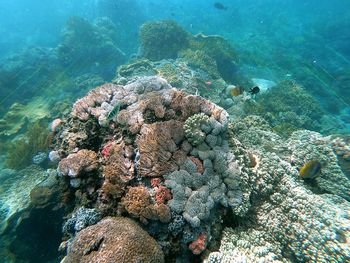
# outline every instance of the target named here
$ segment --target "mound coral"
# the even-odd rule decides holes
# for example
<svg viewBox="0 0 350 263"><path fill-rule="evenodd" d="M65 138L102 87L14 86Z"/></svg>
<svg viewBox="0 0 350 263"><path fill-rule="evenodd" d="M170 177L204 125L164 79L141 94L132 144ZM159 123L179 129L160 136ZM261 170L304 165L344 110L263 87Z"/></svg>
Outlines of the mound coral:
<svg viewBox="0 0 350 263"><path fill-rule="evenodd" d="M162 21L148 22L142 25L140 32L141 50L141 54L142 56L151 60L158 60L170 58L176 58L179 51L187 47L189 43L189 38L190 34L188 33L174 21L166 20Z"/></svg>
<svg viewBox="0 0 350 263"><path fill-rule="evenodd" d="M154 239L150 236L139 226L133 221L127 218L117 217L109 217L104 219L95 225L87 227L78 233L69 246L67 256L63 259L62 263L79 262L117 262L124 263L133 262L156 263L160 263L164 262L164 256L160 247Z"/></svg>
<svg viewBox="0 0 350 263"><path fill-rule="evenodd" d="M249 196L250 202L249 213L244 215L238 227L229 227L225 229L219 252L211 253L205 262L260 261L287 262L292 261L345 262L349 260L349 244L347 240L349 233L349 207L345 188L349 189L348 180L340 170L330 144L330 138L324 137L317 133L308 131L294 132L286 144L278 140L272 141L273 147L266 147L270 137L261 137L260 141L253 140L254 144L248 144L246 149L232 136L230 140L230 145L237 161L241 167L240 185L244 196ZM319 160L324 164L320 176L316 178L318 187L331 194L324 194L319 190L314 191L313 185L308 187L304 180L300 178L298 168L305 162L313 159ZM260 134L269 134L265 123L254 117L254 131L259 131L259 122L261 126ZM255 170L245 169L249 163L249 152L253 152L258 160ZM231 128L238 137L246 135L246 129L237 129L238 121ZM332 177L341 183L335 184ZM232 162L228 168L232 167Z"/></svg>
<svg viewBox="0 0 350 263"><path fill-rule="evenodd" d="M318 102L302 87L291 81L285 81L280 83L275 87L262 95L257 99L256 103L248 100L244 107L247 114L254 114L264 116L276 132L284 136L289 136L294 130L301 129L319 130L321 117L325 114Z"/></svg>

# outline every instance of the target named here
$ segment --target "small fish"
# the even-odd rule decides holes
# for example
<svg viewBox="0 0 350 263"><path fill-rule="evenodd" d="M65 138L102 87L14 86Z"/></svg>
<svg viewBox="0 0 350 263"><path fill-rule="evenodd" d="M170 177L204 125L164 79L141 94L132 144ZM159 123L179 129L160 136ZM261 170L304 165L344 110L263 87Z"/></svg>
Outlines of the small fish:
<svg viewBox="0 0 350 263"><path fill-rule="evenodd" d="M120 109L121 103L118 102L113 109L109 112L108 117L109 122L111 120L119 113Z"/></svg>
<svg viewBox="0 0 350 263"><path fill-rule="evenodd" d="M211 81L208 81L204 83L209 86L213 84L212 83Z"/></svg>
<svg viewBox="0 0 350 263"><path fill-rule="evenodd" d="M260 88L258 86L254 86L256 87L251 88L249 92L250 94L254 95L259 93L260 92Z"/></svg>
<svg viewBox="0 0 350 263"><path fill-rule="evenodd" d="M315 160L312 160L306 163L301 167L299 172L302 178L305 179L312 179L316 177L320 174L322 165L321 164L319 161Z"/></svg>
<svg viewBox="0 0 350 263"><path fill-rule="evenodd" d="M223 4L219 2L215 2L214 5L215 8L221 10L226 10L229 8L223 5Z"/></svg>
<svg viewBox="0 0 350 263"><path fill-rule="evenodd" d="M232 88L230 91L231 96L236 97L242 94L243 94L244 90L242 87L237 86L237 87Z"/></svg>

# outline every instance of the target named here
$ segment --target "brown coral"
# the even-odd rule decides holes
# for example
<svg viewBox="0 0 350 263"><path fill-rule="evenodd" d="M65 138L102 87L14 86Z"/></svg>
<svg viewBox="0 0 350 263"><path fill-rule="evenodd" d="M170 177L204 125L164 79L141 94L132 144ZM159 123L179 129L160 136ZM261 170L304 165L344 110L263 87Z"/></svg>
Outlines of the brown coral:
<svg viewBox="0 0 350 263"><path fill-rule="evenodd" d="M130 187L126 195L122 198L122 204L128 213L132 216L136 218L138 218L142 221L146 223L149 216L148 208L151 204L151 197L146 187L141 186L138 186L134 187Z"/></svg>
<svg viewBox="0 0 350 263"><path fill-rule="evenodd" d="M123 142L118 144L114 142L109 142L102 150L102 154L105 153L105 157L108 158L103 170L104 181L101 188L99 192L99 200L101 209L114 206L117 199L122 197L123 193L124 194L127 183L134 178L134 165L131 159L132 155L130 152L132 152L132 148L130 146L126 146ZM107 204L109 205L104 205L101 207L102 204Z"/></svg>
<svg viewBox="0 0 350 263"><path fill-rule="evenodd" d="M183 158L184 155L176 154L178 152L183 151L177 146L184 137L183 133L182 122L172 120L170 121L161 122L150 124L144 124L141 130L141 134L136 141L140 154L139 169L139 174L142 176L158 177L175 170L178 168L178 163L182 161L177 158Z"/></svg>
<svg viewBox="0 0 350 263"><path fill-rule="evenodd" d="M192 95L188 95L182 91L174 90L173 98L171 102L171 108L174 109L178 117L183 121L184 121L189 117L199 112L200 112L202 100L201 97Z"/></svg>
<svg viewBox="0 0 350 263"><path fill-rule="evenodd" d="M104 219L95 225L86 228L78 233L72 242L67 255L62 262L65 263L73 263L77 262L84 263L96 262L105 263L110 262L127 263L132 262L155 263L160 263L164 262L164 256L160 247L157 243L151 236L132 220L126 218L118 217L114 218L110 217Z"/></svg>
<svg viewBox="0 0 350 263"><path fill-rule="evenodd" d="M66 158L62 159L59 164L58 169L60 174L72 177L78 177L83 173L90 172L97 169L98 165L97 154L93 151L85 149L81 149L83 150L80 150L76 153L71 154Z"/></svg>
<svg viewBox="0 0 350 263"><path fill-rule="evenodd" d="M146 223L150 220L159 220L163 222L167 222L171 220L171 215L169 207L164 204L152 204L151 196L149 192L146 187L142 186L137 186L135 187L130 187L126 195L122 199L122 204L127 212L132 216L141 220L141 222Z"/></svg>

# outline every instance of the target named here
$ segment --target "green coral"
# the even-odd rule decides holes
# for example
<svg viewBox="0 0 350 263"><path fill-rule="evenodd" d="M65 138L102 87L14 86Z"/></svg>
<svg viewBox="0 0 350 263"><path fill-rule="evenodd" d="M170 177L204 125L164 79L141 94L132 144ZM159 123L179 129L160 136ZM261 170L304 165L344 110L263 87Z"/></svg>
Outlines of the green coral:
<svg viewBox="0 0 350 263"><path fill-rule="evenodd" d="M31 164L32 162L32 157L37 153L41 151L47 151L49 144L49 132L47 127L47 123L37 121L29 128L22 138L19 139L12 142L9 146L7 158L5 162L5 166L12 169L22 169Z"/></svg>
<svg viewBox="0 0 350 263"><path fill-rule="evenodd" d="M3 139L13 138L19 134L24 130L25 130L28 125L37 121L45 118L50 117L50 103L42 97L35 98L27 104L23 105L19 103L14 103L0 121L0 138Z"/></svg>
<svg viewBox="0 0 350 263"><path fill-rule="evenodd" d="M179 71L176 67L176 66L171 63L164 63L157 68L158 74L159 75L167 80L172 86L176 86L177 87L182 86L182 81L180 76L181 76Z"/></svg>
<svg viewBox="0 0 350 263"><path fill-rule="evenodd" d="M162 21L154 21L143 24L140 30L141 52L142 56L151 60L154 61L171 58L176 58L179 51L188 47L190 34L181 27L176 22L168 20Z"/></svg>
<svg viewBox="0 0 350 263"><path fill-rule="evenodd" d="M227 40L220 36L215 35L211 35L207 36L202 34L197 34L191 39L190 44L190 49L195 50L200 50L204 51L207 55L213 58L217 61L224 60L226 59L233 60L237 59L237 55L234 49Z"/></svg>
<svg viewBox="0 0 350 263"><path fill-rule="evenodd" d="M320 126L319 122L324 113L319 103L304 89L299 85L292 81L283 81L275 87L258 97L255 101L251 100L246 102L244 105L244 110L247 115L258 115L264 117L269 123L272 126L273 130L281 135L286 136L290 135L294 130L302 129L319 130Z"/></svg>
<svg viewBox="0 0 350 263"><path fill-rule="evenodd" d="M221 77L226 81L231 82L235 82L234 75L235 77L236 68L235 61L239 60L238 59L237 55L234 49L229 42L222 37L214 35L208 36L201 34L197 34L191 39L190 44L190 49L194 51L199 50L209 57L214 60L218 71ZM212 63L211 67L214 67L214 64Z"/></svg>
<svg viewBox="0 0 350 263"><path fill-rule="evenodd" d="M203 50L197 50L187 49L180 52L180 55L189 65L190 66L199 68L207 72L211 77L215 79L220 78L220 74L218 70L216 60L212 57L211 57Z"/></svg>
<svg viewBox="0 0 350 263"><path fill-rule="evenodd" d="M201 114L196 114L190 117L185 121L184 126L184 132L186 137L191 144L195 146L200 144L204 141L206 137L206 133L201 129L205 128L202 126L210 126L209 119L209 117L203 113L199 113Z"/></svg>

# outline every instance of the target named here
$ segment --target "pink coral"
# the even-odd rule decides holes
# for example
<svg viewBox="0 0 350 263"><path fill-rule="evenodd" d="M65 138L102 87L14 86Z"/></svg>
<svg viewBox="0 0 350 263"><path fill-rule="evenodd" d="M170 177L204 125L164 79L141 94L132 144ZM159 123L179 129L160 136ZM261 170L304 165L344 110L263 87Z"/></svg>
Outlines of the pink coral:
<svg viewBox="0 0 350 263"><path fill-rule="evenodd" d="M62 120L60 118L56 118L58 119L53 120L50 126L50 130L53 132L57 132L58 128L62 125Z"/></svg>
<svg viewBox="0 0 350 263"><path fill-rule="evenodd" d="M112 142L108 142L103 148L101 152L102 156L105 157L109 157L111 153L110 154L112 147L113 149L114 141L110 141Z"/></svg>
<svg viewBox="0 0 350 263"><path fill-rule="evenodd" d="M207 237L205 233L203 233L205 232L201 233L197 240L193 241L189 246L189 248L192 252L193 254L198 255L202 253L206 248Z"/></svg>
<svg viewBox="0 0 350 263"><path fill-rule="evenodd" d="M163 204L167 201L171 200L172 199L172 195L170 190L166 187L162 185L160 185L160 186L156 188L156 192L155 199L157 204Z"/></svg>
<svg viewBox="0 0 350 263"><path fill-rule="evenodd" d="M101 110L96 110L102 103L106 101L110 101L113 94L118 88L119 86L112 84L108 83L92 90L88 94L88 95L76 101L73 107L72 116L84 121L88 120L91 114L97 118L104 112Z"/></svg>

